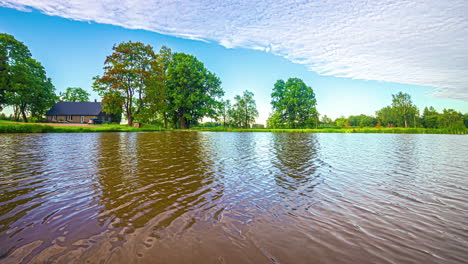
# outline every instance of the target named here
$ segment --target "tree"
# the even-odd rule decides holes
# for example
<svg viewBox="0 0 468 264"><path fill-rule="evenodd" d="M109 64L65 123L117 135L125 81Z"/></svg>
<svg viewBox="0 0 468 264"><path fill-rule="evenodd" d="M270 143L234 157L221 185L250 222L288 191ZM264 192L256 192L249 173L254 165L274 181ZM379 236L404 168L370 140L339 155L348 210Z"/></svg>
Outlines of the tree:
<svg viewBox="0 0 468 264"><path fill-rule="evenodd" d="M60 101L67 102L87 102L91 99L89 99L90 95L87 91L81 88L77 87L68 87L64 93L59 93Z"/></svg>
<svg viewBox="0 0 468 264"><path fill-rule="evenodd" d="M349 120L343 116L339 117L341 118L338 118L335 120L336 126L342 127L343 128L349 126L350 124Z"/></svg>
<svg viewBox="0 0 468 264"><path fill-rule="evenodd" d="M315 123L316 127L318 123L318 113L316 109L316 102L315 95L311 87L307 86L300 78L289 78L286 82L279 80L275 83L272 94L271 93L272 99L271 103L273 108L273 111L279 113L280 119L290 128L307 127L310 125Z"/></svg>
<svg viewBox="0 0 468 264"><path fill-rule="evenodd" d="M156 59L151 62L151 73L146 82L146 86L144 90L145 95L143 99L144 108L142 110L139 116L142 121L151 122L161 118L162 116L164 128L167 128L167 121L170 115L168 107L169 107L167 84L167 71L173 61L173 55L171 50L165 46L162 46L158 54L156 54Z"/></svg>
<svg viewBox="0 0 468 264"><path fill-rule="evenodd" d="M244 91L242 96L236 95L234 99L235 101L232 113L233 117L233 121L236 126L244 128L250 128L250 125L255 122L255 120L258 116L258 111L256 107L256 103L253 98L254 94L248 90Z"/></svg>
<svg viewBox="0 0 468 264"><path fill-rule="evenodd" d="M173 56L173 61L168 68L167 73L167 83L168 109L171 113L175 128L178 121L180 129L187 129L193 123L204 117L216 118L217 114L216 109L219 109L219 99L224 93L221 87L221 82L217 76L206 69L203 63L199 61L196 57L183 53L175 53Z"/></svg>
<svg viewBox="0 0 468 264"><path fill-rule="evenodd" d="M23 64L32 56L27 46L23 43L17 40L12 36L4 33L0 33L0 110L2 110L3 106L8 104L6 96L8 91L11 91L13 86L12 78L14 78L11 68L12 67L18 64Z"/></svg>
<svg viewBox="0 0 468 264"><path fill-rule="evenodd" d="M464 122L462 114L452 109L444 109L442 113L438 117L438 123L440 128L457 128L455 129L461 128L465 128Z"/></svg>
<svg viewBox="0 0 468 264"><path fill-rule="evenodd" d="M269 117L267 120L267 127L270 128L276 129L279 128L284 128L284 124L281 119L282 119L281 113L279 112L273 112Z"/></svg>
<svg viewBox="0 0 468 264"><path fill-rule="evenodd" d="M417 126L416 125L417 108L413 105L410 94L399 92L398 94L392 95L392 106L397 115L397 121L401 127L404 123L404 127L406 128L408 127L408 123L409 121L413 121L413 126Z"/></svg>
<svg viewBox="0 0 468 264"><path fill-rule="evenodd" d="M230 100L222 100L219 106L220 106L218 115L223 123L223 127L225 127L230 124L231 120L230 121L231 117L230 114L232 113Z"/></svg>
<svg viewBox="0 0 468 264"><path fill-rule="evenodd" d="M333 123L332 119L330 118L326 115L325 114L322 118L321 123L329 125L329 124Z"/></svg>
<svg viewBox="0 0 468 264"><path fill-rule="evenodd" d="M3 108L3 106L6 102L6 96L8 81L8 60L7 53L5 49L1 48L0 51L0 112Z"/></svg>
<svg viewBox="0 0 468 264"><path fill-rule="evenodd" d="M376 114L378 120L387 127L393 127L396 122L397 116L396 118L396 113L392 107L391 106L387 106L377 111Z"/></svg>
<svg viewBox="0 0 468 264"><path fill-rule="evenodd" d="M128 121L128 125L132 126L134 119L142 110L144 106L144 91L146 87L148 79L151 74L152 68L152 62L156 56L151 45L145 45L140 42L134 42L128 41L113 47L113 53L105 59L104 76L95 78L95 83L94 87L96 91L104 96L111 96L123 99L123 105L125 114ZM103 98L103 101L111 101L114 99ZM111 114L116 114L116 112L108 112Z"/></svg>
<svg viewBox="0 0 468 264"><path fill-rule="evenodd" d="M54 92L54 87L51 82L50 78L47 78L46 73L42 65L32 58L29 58L20 63L17 63L11 67L11 86L6 95L8 104L14 106L16 119L18 119L18 115L21 114L25 122L28 122L27 114L39 118L56 102L56 96Z"/></svg>
<svg viewBox="0 0 468 264"><path fill-rule="evenodd" d="M438 126L438 116L440 115L432 106L428 108L426 107L424 108L422 119L422 123L425 128L437 128Z"/></svg>

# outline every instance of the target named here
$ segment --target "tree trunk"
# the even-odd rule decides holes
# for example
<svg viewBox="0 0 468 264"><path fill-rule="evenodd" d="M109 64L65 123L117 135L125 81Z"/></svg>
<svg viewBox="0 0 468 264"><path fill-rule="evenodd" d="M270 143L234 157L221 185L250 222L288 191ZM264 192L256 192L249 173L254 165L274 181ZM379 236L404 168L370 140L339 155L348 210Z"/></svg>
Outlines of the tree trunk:
<svg viewBox="0 0 468 264"><path fill-rule="evenodd" d="M185 129L189 128L187 126L186 118L182 116L181 118L180 116L180 129Z"/></svg>
<svg viewBox="0 0 468 264"><path fill-rule="evenodd" d="M163 113L164 127L166 130L167 128L167 116L165 112Z"/></svg>
<svg viewBox="0 0 468 264"><path fill-rule="evenodd" d="M127 119L128 123L127 121L128 126L130 126L130 128L133 124L133 116L129 113L127 113L127 117L128 121Z"/></svg>
<svg viewBox="0 0 468 264"><path fill-rule="evenodd" d="M407 128L407 120L405 118L404 122L405 124L405 128Z"/></svg>
<svg viewBox="0 0 468 264"><path fill-rule="evenodd" d="M24 110L21 111L21 112L23 119L23 121L27 123L28 121L26 114Z"/></svg>

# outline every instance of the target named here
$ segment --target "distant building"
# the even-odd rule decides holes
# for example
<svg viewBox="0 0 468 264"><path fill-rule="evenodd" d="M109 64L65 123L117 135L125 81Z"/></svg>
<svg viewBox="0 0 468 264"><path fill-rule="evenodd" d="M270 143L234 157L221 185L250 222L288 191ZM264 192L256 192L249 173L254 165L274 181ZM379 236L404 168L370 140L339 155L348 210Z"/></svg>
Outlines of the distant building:
<svg viewBox="0 0 468 264"><path fill-rule="evenodd" d="M47 120L51 122L58 122L81 123L90 123L90 119L98 119L103 121L112 122L112 115L109 115L102 111L102 106L100 102L57 102L46 114Z"/></svg>

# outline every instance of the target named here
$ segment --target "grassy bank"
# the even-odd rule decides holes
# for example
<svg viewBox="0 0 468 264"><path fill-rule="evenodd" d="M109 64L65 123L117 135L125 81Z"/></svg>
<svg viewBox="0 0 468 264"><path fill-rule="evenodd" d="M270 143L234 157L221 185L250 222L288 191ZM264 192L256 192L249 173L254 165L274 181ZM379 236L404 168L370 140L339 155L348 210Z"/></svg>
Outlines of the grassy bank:
<svg viewBox="0 0 468 264"><path fill-rule="evenodd" d="M321 129L249 129L231 128L215 127L213 128L195 128L190 130L202 131L225 132L262 132L285 133L381 133L404 134L468 134L468 128L460 129L438 129L416 128L354 128L346 129L348 128L338 129L331 128Z"/></svg>
<svg viewBox="0 0 468 264"><path fill-rule="evenodd" d="M110 124L96 125L72 126L63 125L57 124L50 125L46 124L34 123L20 123L16 122L4 121L0 120L0 133L75 133L98 132L131 132L154 131L159 131L163 130L159 127L148 125L141 128L130 127L123 125Z"/></svg>
<svg viewBox="0 0 468 264"><path fill-rule="evenodd" d="M66 124L50 124L28 123L20 123L0 120L0 133L74 133L97 132L133 132L156 131L163 131L166 130L158 126L146 125L140 128L129 127L125 125L108 124L96 125L70 126ZM212 128L194 128L184 131L200 131L223 132L262 132L285 133L382 133L405 134L468 134L468 129L437 129L415 128L364 128L336 129L332 128L322 129L250 129L232 128L214 127Z"/></svg>

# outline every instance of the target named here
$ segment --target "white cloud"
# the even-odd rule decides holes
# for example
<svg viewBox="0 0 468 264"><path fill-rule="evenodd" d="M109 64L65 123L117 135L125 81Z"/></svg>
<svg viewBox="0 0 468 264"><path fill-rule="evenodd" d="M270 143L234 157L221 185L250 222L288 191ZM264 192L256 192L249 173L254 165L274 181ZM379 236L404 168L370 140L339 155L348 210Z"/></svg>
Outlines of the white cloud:
<svg viewBox="0 0 468 264"><path fill-rule="evenodd" d="M242 0L235 1L219 0L208 1L154 0L122 0L118 1L104 0L0 0L0 6L19 9L23 11L34 8L48 15L65 17L70 19L111 24L133 29L143 29L180 37L217 42L228 48L242 47L262 50L282 56L294 62L303 64L319 74L360 79L384 81L438 87L433 96L468 101L468 4L467 0L425 1L378 1L358 0L354 1L340 0L309 1L305 0L266 0L262 1Z"/></svg>

